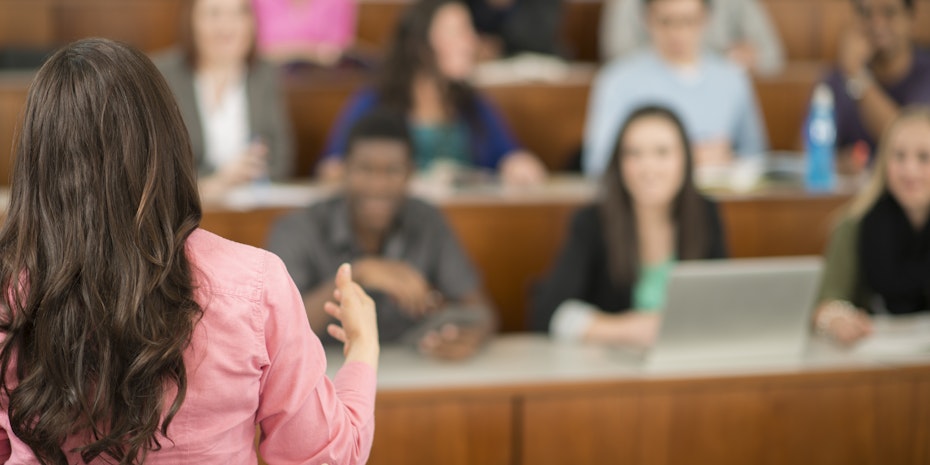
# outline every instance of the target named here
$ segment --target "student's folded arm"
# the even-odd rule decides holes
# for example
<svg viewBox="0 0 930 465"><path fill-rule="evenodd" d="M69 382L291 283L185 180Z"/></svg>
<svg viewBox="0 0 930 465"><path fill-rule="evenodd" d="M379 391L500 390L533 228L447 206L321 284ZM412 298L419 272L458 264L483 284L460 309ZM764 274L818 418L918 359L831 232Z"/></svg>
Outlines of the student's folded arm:
<svg viewBox="0 0 930 465"><path fill-rule="evenodd" d="M261 428L259 449L262 457L271 464L364 464L367 460L373 439L376 368L363 362L349 362L341 368L333 381L327 379L325 354L319 340L310 330L299 291L290 280L282 262L269 253L266 259L261 308L263 339L267 356L260 387L260 400L256 418Z"/></svg>

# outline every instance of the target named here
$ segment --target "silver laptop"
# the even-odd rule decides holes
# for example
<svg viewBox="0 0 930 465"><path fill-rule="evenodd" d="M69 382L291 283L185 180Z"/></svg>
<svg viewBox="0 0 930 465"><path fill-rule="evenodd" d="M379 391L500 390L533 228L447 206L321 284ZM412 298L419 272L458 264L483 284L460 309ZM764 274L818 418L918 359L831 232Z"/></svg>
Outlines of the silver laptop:
<svg viewBox="0 0 930 465"><path fill-rule="evenodd" d="M822 259L813 257L742 259L685 262L676 266L671 273L667 289L667 301L662 324L656 343L646 354L646 368L654 369L725 365L743 365L763 362L798 361L803 354L810 331L810 318L822 268Z"/></svg>

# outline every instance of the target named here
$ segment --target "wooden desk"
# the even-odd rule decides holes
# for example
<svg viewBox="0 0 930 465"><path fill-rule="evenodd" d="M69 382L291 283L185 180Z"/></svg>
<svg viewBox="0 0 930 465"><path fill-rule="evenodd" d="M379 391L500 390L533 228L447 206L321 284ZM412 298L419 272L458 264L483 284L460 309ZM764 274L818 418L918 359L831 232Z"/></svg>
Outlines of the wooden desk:
<svg viewBox="0 0 930 465"><path fill-rule="evenodd" d="M491 187L481 187L445 193L425 192L427 198L440 206L458 237L483 276L485 285L499 313L503 331L518 331L525 328L528 292L531 284L547 272L563 242L571 216L576 209L594 199L595 186L579 178L561 177L553 180L548 186L529 191L512 191ZM720 195L719 200L731 257L753 257L821 254L836 212L848 199L848 195L838 194L814 196L794 191L770 191L765 193ZM288 207L251 207L244 210L225 208L208 210L203 220L203 227L232 240L260 247L264 246L272 221L292 209ZM311 198L298 196L298 202Z"/></svg>
<svg viewBox="0 0 930 465"><path fill-rule="evenodd" d="M803 361L790 366L755 365L751 368L653 374L601 347L557 345L542 337L519 335L499 338L475 359L461 364L445 364L421 358L409 349L385 348L382 352L376 413L376 433L370 464L486 464L490 465L595 464L714 465L739 464L838 464L913 465L930 463L930 354L912 358L872 360L843 353L819 342ZM331 372L340 366L341 356L334 351L330 360Z"/></svg>

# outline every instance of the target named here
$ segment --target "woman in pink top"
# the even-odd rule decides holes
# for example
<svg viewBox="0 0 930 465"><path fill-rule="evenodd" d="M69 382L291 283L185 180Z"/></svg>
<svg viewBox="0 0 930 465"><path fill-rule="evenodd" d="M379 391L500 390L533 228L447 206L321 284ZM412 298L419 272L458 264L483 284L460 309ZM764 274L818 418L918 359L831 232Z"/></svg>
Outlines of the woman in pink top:
<svg viewBox="0 0 930 465"><path fill-rule="evenodd" d="M16 157L9 211L0 236L0 283L4 290L0 315L2 386L0 393L0 461L9 464L145 463L256 464L255 425L261 428L259 452L271 464L365 463L371 446L378 346L373 303L353 281L347 265L339 270L335 300L325 307L343 326L330 326L329 333L344 342L347 360L333 382L325 377L325 356L307 321L300 296L280 259L267 252L233 243L197 228L201 215L190 144L173 97L158 71L141 53L114 42L96 39L77 42L51 57L37 75L28 95Z"/></svg>
<svg viewBox="0 0 930 465"><path fill-rule="evenodd" d="M266 59L280 63L307 62L324 65L332 65L338 62L342 55L353 43L355 36L357 6L354 0L253 0L258 28L257 36L259 50Z"/></svg>

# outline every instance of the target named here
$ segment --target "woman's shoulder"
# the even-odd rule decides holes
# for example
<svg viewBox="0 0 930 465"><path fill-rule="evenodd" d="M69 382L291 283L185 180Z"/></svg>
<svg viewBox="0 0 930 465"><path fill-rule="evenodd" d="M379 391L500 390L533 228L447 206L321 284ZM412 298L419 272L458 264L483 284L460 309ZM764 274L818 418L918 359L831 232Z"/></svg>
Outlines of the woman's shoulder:
<svg viewBox="0 0 930 465"><path fill-rule="evenodd" d="M229 240L202 229L197 229L187 238L186 249L194 274L196 286L200 289L209 293L235 295L255 301L260 299L269 266L279 259L268 251Z"/></svg>

